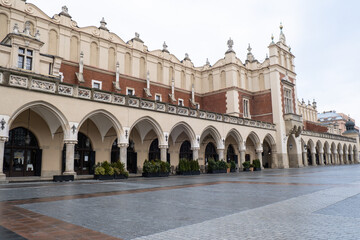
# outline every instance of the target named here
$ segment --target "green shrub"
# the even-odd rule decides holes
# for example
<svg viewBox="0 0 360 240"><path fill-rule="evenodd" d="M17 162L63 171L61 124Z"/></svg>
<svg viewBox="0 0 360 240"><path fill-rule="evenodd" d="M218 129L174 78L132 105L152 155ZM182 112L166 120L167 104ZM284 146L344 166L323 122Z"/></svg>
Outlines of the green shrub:
<svg viewBox="0 0 360 240"><path fill-rule="evenodd" d="M213 172L213 171L218 169L217 163L213 158L209 158L208 163L208 172L211 172L209 173Z"/></svg>
<svg viewBox="0 0 360 240"><path fill-rule="evenodd" d="M167 162L160 161L160 173L169 173L170 171L170 164Z"/></svg>
<svg viewBox="0 0 360 240"><path fill-rule="evenodd" d="M231 161L230 163L230 167L232 170L236 169L236 165L235 161Z"/></svg>
<svg viewBox="0 0 360 240"><path fill-rule="evenodd" d="M153 171L153 166L151 162L147 160L145 160L143 166L143 172L146 173L152 173Z"/></svg>
<svg viewBox="0 0 360 240"><path fill-rule="evenodd" d="M98 166L96 167L95 168L95 172L94 170L95 175L105 175L105 169L103 167L99 166Z"/></svg>
<svg viewBox="0 0 360 240"><path fill-rule="evenodd" d="M112 176L113 174L114 176L114 168L110 166L110 168L109 166L107 173L105 170L106 175Z"/></svg>
<svg viewBox="0 0 360 240"><path fill-rule="evenodd" d="M242 164L244 169L249 169L251 164L250 163L249 161L246 161Z"/></svg>
<svg viewBox="0 0 360 240"><path fill-rule="evenodd" d="M125 175L127 174L128 176L128 173L125 168L125 164L119 161L112 163L111 165L114 169L115 174L118 175Z"/></svg>
<svg viewBox="0 0 360 240"><path fill-rule="evenodd" d="M166 162L163 162L159 160L151 161L145 160L143 166L143 173L169 173L170 171L170 164Z"/></svg>
<svg viewBox="0 0 360 240"><path fill-rule="evenodd" d="M116 167L113 167L114 171L115 176L116 175L120 175L121 173L120 169Z"/></svg>
<svg viewBox="0 0 360 240"><path fill-rule="evenodd" d="M255 159L254 161L253 159L253 163L254 167L260 169L261 167L260 160L259 159Z"/></svg>
<svg viewBox="0 0 360 240"><path fill-rule="evenodd" d="M181 173L182 172L199 171L200 169L199 164L197 160L193 160L181 159L179 161L178 169L177 167L177 172Z"/></svg>
<svg viewBox="0 0 360 240"><path fill-rule="evenodd" d="M226 170L228 168L228 164L223 160L222 160L220 161L219 161L217 165L218 165L218 170Z"/></svg>
<svg viewBox="0 0 360 240"><path fill-rule="evenodd" d="M200 169L200 168L199 164L197 160L194 160L190 161L190 170L196 172L194 171L199 171Z"/></svg>

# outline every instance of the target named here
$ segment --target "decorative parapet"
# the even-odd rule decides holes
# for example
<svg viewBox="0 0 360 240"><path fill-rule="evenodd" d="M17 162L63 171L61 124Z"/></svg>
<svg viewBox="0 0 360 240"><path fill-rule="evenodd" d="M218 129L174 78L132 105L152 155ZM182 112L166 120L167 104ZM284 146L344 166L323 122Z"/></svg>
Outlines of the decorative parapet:
<svg viewBox="0 0 360 240"><path fill-rule="evenodd" d="M11 74L7 85L3 73L0 73L0 83L10 86L27 88L31 91L40 91L45 93L84 99L100 102L112 104L132 107L178 115L210 120L212 121L223 122L245 126L249 126L271 130L275 130L275 125L270 123L263 122L241 118L223 114L194 109L182 106L175 105L167 103L156 102L151 100L138 98L133 96L127 96L119 94L72 85L64 83L54 82L54 80L37 79L33 79L22 76Z"/></svg>
<svg viewBox="0 0 360 240"><path fill-rule="evenodd" d="M339 135L328 133L321 133L309 131L302 130L302 135L307 136L317 137L321 138L330 139L341 141L346 141L354 143L356 143L356 139L352 138L346 137Z"/></svg>
<svg viewBox="0 0 360 240"><path fill-rule="evenodd" d="M301 134L303 127L303 120L301 115L294 114L290 113L288 113L284 115L284 116L286 131L286 135L295 134L296 138L297 137Z"/></svg>

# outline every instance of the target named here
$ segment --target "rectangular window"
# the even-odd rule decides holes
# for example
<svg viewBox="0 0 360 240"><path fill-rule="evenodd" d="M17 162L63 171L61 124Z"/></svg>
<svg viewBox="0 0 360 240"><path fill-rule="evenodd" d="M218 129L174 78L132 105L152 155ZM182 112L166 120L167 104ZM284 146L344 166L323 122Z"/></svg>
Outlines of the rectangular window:
<svg viewBox="0 0 360 240"><path fill-rule="evenodd" d="M196 103L196 109L200 109L200 104Z"/></svg>
<svg viewBox="0 0 360 240"><path fill-rule="evenodd" d="M155 94L155 101L157 101L161 102L162 100L161 94Z"/></svg>
<svg viewBox="0 0 360 240"><path fill-rule="evenodd" d="M102 82L97 80L92 80L92 88L101 90L102 88Z"/></svg>
<svg viewBox="0 0 360 240"><path fill-rule="evenodd" d="M246 118L250 118L250 115L249 108L250 110L249 105L249 99L243 99L243 117Z"/></svg>
<svg viewBox="0 0 360 240"><path fill-rule="evenodd" d="M31 50L26 49L22 48L19 48L18 53L18 68L29 70L32 70L33 58L33 51Z"/></svg>
<svg viewBox="0 0 360 240"><path fill-rule="evenodd" d="M135 94L135 90L132 88L127 88L126 90L126 94L130 96L134 96Z"/></svg>
<svg viewBox="0 0 360 240"><path fill-rule="evenodd" d="M184 100L179 98L178 101L178 105L180 106L184 106Z"/></svg>
<svg viewBox="0 0 360 240"><path fill-rule="evenodd" d="M292 94L292 90L288 88L284 88L284 102L285 110L285 114L292 113L293 113L293 103Z"/></svg>

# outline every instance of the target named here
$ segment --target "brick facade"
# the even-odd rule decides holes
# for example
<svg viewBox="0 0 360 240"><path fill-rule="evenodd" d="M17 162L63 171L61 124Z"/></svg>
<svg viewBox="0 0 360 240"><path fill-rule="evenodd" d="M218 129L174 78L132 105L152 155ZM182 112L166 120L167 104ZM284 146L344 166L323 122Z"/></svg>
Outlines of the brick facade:
<svg viewBox="0 0 360 240"><path fill-rule="evenodd" d="M304 129L308 131L310 131L322 133L326 133L328 132L328 128L324 126L322 126L313 122L308 121L304 121Z"/></svg>

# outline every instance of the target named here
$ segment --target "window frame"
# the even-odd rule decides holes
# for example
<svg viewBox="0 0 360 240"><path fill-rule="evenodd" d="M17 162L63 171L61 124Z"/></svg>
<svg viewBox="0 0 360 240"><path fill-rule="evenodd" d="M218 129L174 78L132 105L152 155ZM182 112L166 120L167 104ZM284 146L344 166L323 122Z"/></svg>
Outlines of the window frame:
<svg viewBox="0 0 360 240"><path fill-rule="evenodd" d="M284 100L284 113L287 114L292 114L294 113L293 100L293 90L290 88L284 86L283 90Z"/></svg>
<svg viewBox="0 0 360 240"><path fill-rule="evenodd" d="M157 93L155 95L155 99L154 97L155 101L162 102L162 95ZM159 100L157 100L157 97L159 97Z"/></svg>
<svg viewBox="0 0 360 240"><path fill-rule="evenodd" d="M92 80L92 88L95 89L102 90L102 81L96 80ZM93 86L96 84L99 84L99 88Z"/></svg>
<svg viewBox="0 0 360 240"><path fill-rule="evenodd" d="M243 98L243 118L251 118L250 111L250 100L247 98Z"/></svg>
<svg viewBox="0 0 360 240"><path fill-rule="evenodd" d="M131 96L135 96L135 89L133 88L127 87L126 90L126 95ZM132 91L132 94L129 94L129 91Z"/></svg>
<svg viewBox="0 0 360 240"><path fill-rule="evenodd" d="M24 47L20 47L18 48L17 57L17 68L24 70L31 71L33 71L34 55L34 50L29 48ZM21 66L19 60L21 56L22 60L21 61ZM30 61L30 65L28 64L28 60ZM19 52L22 50L24 52Z"/></svg>
<svg viewBox="0 0 360 240"><path fill-rule="evenodd" d="M178 106L184 107L185 106L184 103L184 99L178 98ZM181 105L180 103L181 101Z"/></svg>

